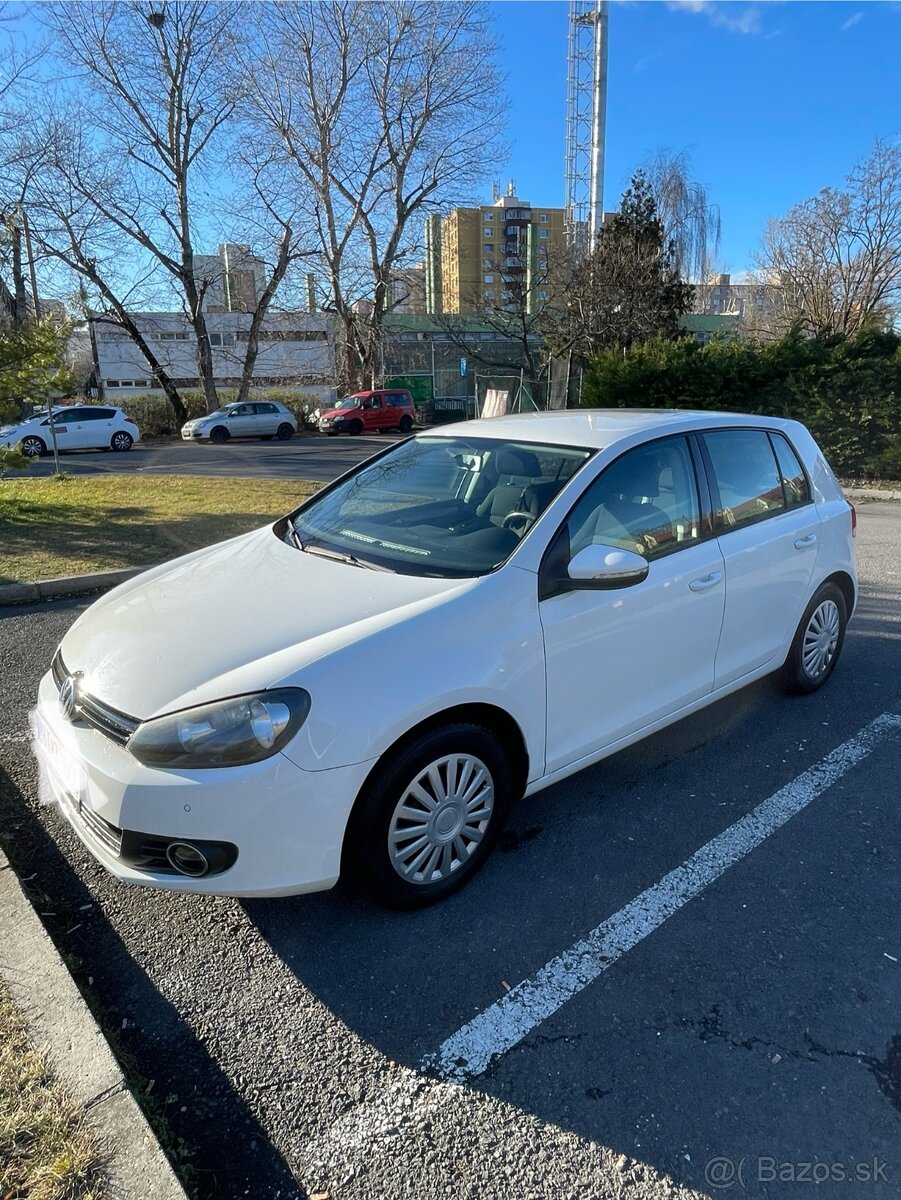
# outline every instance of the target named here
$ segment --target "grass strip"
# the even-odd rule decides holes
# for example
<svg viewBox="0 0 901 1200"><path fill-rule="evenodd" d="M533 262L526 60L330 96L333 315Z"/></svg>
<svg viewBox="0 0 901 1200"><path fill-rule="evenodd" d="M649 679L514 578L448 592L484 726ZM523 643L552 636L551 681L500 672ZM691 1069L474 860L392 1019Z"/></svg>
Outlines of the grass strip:
<svg viewBox="0 0 901 1200"><path fill-rule="evenodd" d="M0 983L0 1196L33 1200L102 1200L106 1193L99 1146L84 1118L84 1113L50 1072L45 1056L35 1050L4 985Z"/></svg>
<svg viewBox="0 0 901 1200"><path fill-rule="evenodd" d="M165 476L107 475L0 480L0 583L28 581L160 562L256 528L291 509L322 485L307 480Z"/></svg>

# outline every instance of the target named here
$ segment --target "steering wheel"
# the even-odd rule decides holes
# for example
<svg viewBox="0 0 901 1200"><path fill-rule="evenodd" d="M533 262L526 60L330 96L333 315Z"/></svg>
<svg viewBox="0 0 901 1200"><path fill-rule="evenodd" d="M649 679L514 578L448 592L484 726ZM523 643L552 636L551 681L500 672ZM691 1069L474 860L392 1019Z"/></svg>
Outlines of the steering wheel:
<svg viewBox="0 0 901 1200"><path fill-rule="evenodd" d="M501 527L508 530L514 522L525 522L520 534L524 534L526 531L537 518L531 512L515 511L506 515L502 520Z"/></svg>

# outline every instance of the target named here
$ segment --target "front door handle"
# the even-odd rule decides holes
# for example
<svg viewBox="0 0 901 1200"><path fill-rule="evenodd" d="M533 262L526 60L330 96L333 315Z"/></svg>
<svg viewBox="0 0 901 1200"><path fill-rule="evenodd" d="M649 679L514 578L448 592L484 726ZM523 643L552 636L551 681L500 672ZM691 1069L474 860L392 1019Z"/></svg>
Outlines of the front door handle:
<svg viewBox="0 0 901 1200"><path fill-rule="evenodd" d="M794 545L796 549L801 550L814 546L817 541L817 536L815 533L811 533L794 541Z"/></svg>
<svg viewBox="0 0 901 1200"><path fill-rule="evenodd" d="M693 580L688 584L691 591L698 592L707 591L715 586L721 581L722 577L721 572L713 572L704 577Z"/></svg>

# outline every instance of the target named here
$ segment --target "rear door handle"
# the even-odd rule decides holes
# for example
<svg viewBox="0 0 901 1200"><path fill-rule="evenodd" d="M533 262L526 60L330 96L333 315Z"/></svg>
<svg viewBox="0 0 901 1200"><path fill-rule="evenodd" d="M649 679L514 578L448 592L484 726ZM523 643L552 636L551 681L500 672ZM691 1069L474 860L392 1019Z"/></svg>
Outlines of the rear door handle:
<svg viewBox="0 0 901 1200"><path fill-rule="evenodd" d="M794 545L796 549L801 550L814 546L817 541L817 536L814 532L794 541Z"/></svg>
<svg viewBox="0 0 901 1200"><path fill-rule="evenodd" d="M722 577L721 572L713 572L706 576L693 580L689 584L690 591L701 592L711 589L721 581Z"/></svg>

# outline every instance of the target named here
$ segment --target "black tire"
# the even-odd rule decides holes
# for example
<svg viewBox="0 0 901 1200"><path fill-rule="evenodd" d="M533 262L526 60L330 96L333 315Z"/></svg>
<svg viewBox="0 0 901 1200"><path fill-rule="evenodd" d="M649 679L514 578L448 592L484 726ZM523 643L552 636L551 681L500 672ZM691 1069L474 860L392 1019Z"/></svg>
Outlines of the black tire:
<svg viewBox="0 0 901 1200"><path fill-rule="evenodd" d="M407 434L410 433L413 427L413 420L409 415L405 415L400 419L399 428L400 432Z"/></svg>
<svg viewBox="0 0 901 1200"><path fill-rule="evenodd" d="M378 766L355 805L345 837L344 868L353 883L363 888L376 902L388 907L409 910L438 902L462 887L482 867L503 827L513 796L513 774L507 753L489 730L477 725L462 722L433 729L411 739ZM393 864L389 850L389 835L395 812L407 790L424 770L447 756L469 755L486 768L494 799L479 840L461 861L456 844L465 845L465 828L446 843L451 859L456 855L456 865L451 861L443 877L429 882L403 877ZM474 794L477 803L484 803L484 783ZM441 859L435 869L444 868ZM450 839L449 829L443 836Z"/></svg>
<svg viewBox="0 0 901 1200"><path fill-rule="evenodd" d="M22 439L18 447L23 455L30 457L41 457L47 453L47 447L43 440L35 435L29 435Z"/></svg>
<svg viewBox="0 0 901 1200"><path fill-rule="evenodd" d="M120 430L113 434L110 444L110 448L114 451L121 452L129 451L132 447L133 443L133 439L129 433Z"/></svg>
<svg viewBox="0 0 901 1200"><path fill-rule="evenodd" d="M209 440L214 443L219 444L223 444L230 440L231 435L228 429L221 426L217 426L211 430Z"/></svg>
<svg viewBox="0 0 901 1200"><path fill-rule="evenodd" d="M290 440L294 435L294 428L289 423L285 422L280 424L277 430L276 435L279 440Z"/></svg>
<svg viewBox="0 0 901 1200"><path fill-rule="evenodd" d="M363 424L360 420L356 419L350 422L348 428L348 433L353 436L361 435L363 431Z"/></svg>
<svg viewBox="0 0 901 1200"><path fill-rule="evenodd" d="M826 582L814 594L801 619L781 674L781 682L784 690L794 694L809 694L823 686L834 671L842 649L847 625L847 603L844 595L836 583Z"/></svg>

